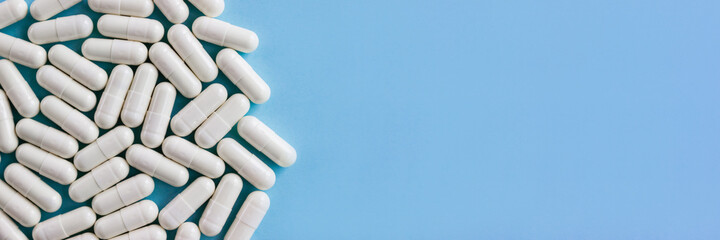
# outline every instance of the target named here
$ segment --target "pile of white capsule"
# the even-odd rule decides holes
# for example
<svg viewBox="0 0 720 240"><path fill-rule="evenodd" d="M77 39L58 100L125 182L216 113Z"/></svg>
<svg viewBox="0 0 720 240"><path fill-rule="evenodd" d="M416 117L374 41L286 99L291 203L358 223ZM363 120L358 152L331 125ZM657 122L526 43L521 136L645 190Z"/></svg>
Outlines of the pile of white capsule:
<svg viewBox="0 0 720 240"><path fill-rule="evenodd" d="M15 153L18 162L7 166L0 187L0 239L28 239L13 221L25 227L33 227L32 238L41 240L58 239L167 239L166 230L178 230L175 239L199 239L201 235L217 236L226 224L243 186L241 177L261 191L274 186L276 176L272 169L235 140L225 137L236 123L240 137L281 167L291 166L296 160L296 150L256 117L246 115L251 103L262 104L270 98L270 88L238 53L255 51L259 42L254 32L214 18L220 15L225 7L223 0L188 0L205 15L194 20L191 29L183 25L189 14L188 4L181 0L87 0L90 10L104 14L97 22L97 31L107 39L91 38L84 40L80 54L61 44L54 45L47 51L39 45L88 38L95 25L90 17L82 14L51 19L59 13L81 2L81 0L35 0L29 7L24 0L6 0L0 4L0 29L25 18L28 11L37 22L30 26L27 33L29 41L0 33L0 102L0 152ZM270 205L268 194L254 190L245 200L224 239L250 239ZM189 180L188 167L202 174L160 210L154 201L142 200L152 194L155 188L153 177L175 187L185 186ZM63 197L36 174L63 185L69 185L69 197L78 204L92 199L91 207L81 207L40 222L41 210L50 213L59 211ZM39 100L15 65L16 63L37 70L36 77L38 84L52 94ZM244 93L230 96L223 85L215 83L203 89L201 82L213 82L220 70ZM148 18L156 6L173 25L167 32L168 43L161 42L166 31L160 21ZM175 115L171 116L177 90L183 97L193 99ZM225 47L213 60L199 40ZM32 119L40 112L61 129L54 128ZM185 221L207 202L198 224ZM109 74L92 61L117 64ZM135 137L131 128L141 127L141 144L134 143ZM24 119L14 122L11 104ZM141 173L128 178L130 167L138 169ZM226 163L238 173L224 174ZM93 121L83 113L95 109ZM160 73L170 82L157 83ZM194 131L194 143L184 139ZM205 150L217 145L217 155ZM94 91L103 91L98 102ZM99 137L100 129L109 129L107 133ZM88 145L79 150L78 141ZM221 178L217 187L212 179ZM166 138L168 126L173 133ZM78 171L87 173L78 179ZM19 138L27 142L19 145ZM117 156L124 152L125 159Z"/></svg>

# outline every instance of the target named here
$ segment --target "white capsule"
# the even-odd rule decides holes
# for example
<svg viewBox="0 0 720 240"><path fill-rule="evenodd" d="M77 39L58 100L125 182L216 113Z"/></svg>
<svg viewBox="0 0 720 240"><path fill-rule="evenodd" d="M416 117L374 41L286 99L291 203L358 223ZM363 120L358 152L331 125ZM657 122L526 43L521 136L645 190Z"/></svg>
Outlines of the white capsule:
<svg viewBox="0 0 720 240"><path fill-rule="evenodd" d="M158 76L158 72L154 65L146 62L138 67L124 103L121 114L121 121L127 126L133 128L139 126L144 120Z"/></svg>
<svg viewBox="0 0 720 240"><path fill-rule="evenodd" d="M99 130L92 120L60 99L54 96L46 96L41 103L41 112L62 129L82 143L88 144L96 140L99 134Z"/></svg>
<svg viewBox="0 0 720 240"><path fill-rule="evenodd" d="M255 117L251 116L246 116L241 119L238 124L238 131L241 137L280 166L283 167L289 167L295 163L297 156L296 151L293 147L280 137L270 128Z"/></svg>
<svg viewBox="0 0 720 240"><path fill-rule="evenodd" d="M62 203L62 199L61 195L28 169L22 165L17 163L12 163L5 168L4 176L7 183L15 189L22 195L24 196L46 212L51 213L57 211L60 207Z"/></svg>
<svg viewBox="0 0 720 240"><path fill-rule="evenodd" d="M153 191L155 186L152 178L145 174L140 174L125 180L95 196L92 202L92 207L95 212L100 215L105 215L136 202L150 195Z"/></svg>
<svg viewBox="0 0 720 240"><path fill-rule="evenodd" d="M186 168L171 160L159 153L140 144L133 144L126 152L126 157L130 166L135 168L172 186L179 187L185 185L189 178L189 174Z"/></svg>
<svg viewBox="0 0 720 240"><path fill-rule="evenodd" d="M94 108L97 101L95 94L90 90L80 84L56 68L50 65L47 65L42 67L37 71L36 78L39 85L54 95L62 99L79 110L85 112L92 110Z"/></svg>
<svg viewBox="0 0 720 240"><path fill-rule="evenodd" d="M0 56L19 64L31 68L36 69L44 65L47 60L47 54L44 48L21 39L13 37L4 33L0 33Z"/></svg>
<svg viewBox="0 0 720 240"><path fill-rule="evenodd" d="M143 144L151 148L155 148L161 145L163 140L165 137L170 120L170 116L172 111L176 95L176 90L170 83L162 82L156 86L153 95L150 106L147 112L141 133L141 140Z"/></svg>
<svg viewBox="0 0 720 240"><path fill-rule="evenodd" d="M73 164L66 160L58 157L39 148L29 143L19 145L16 151L16 158L21 164L58 183L66 186L76 180L77 176L77 171L73 165Z"/></svg>
<svg viewBox="0 0 720 240"><path fill-rule="evenodd" d="M245 179L255 187L261 190L266 190L272 187L276 180L276 176L272 169L236 141L230 138L225 138L219 142L217 149L218 155L241 175Z"/></svg>
<svg viewBox="0 0 720 240"><path fill-rule="evenodd" d="M259 191L253 191L247 198L241 207L236 217L225 236L224 240L231 240L250 239L264 217L270 205L270 199L266 193Z"/></svg>
<svg viewBox="0 0 720 240"><path fill-rule="evenodd" d="M167 237L166 232L164 229L157 225L151 225L146 227L141 228L111 239L112 240L166 240Z"/></svg>
<svg viewBox="0 0 720 240"><path fill-rule="evenodd" d="M39 101L26 80L22 76L13 63L5 59L0 59L0 83L10 101L18 112L24 117L30 118L35 116L39 111Z"/></svg>
<svg viewBox="0 0 720 240"><path fill-rule="evenodd" d="M0 181L0 204L0 209L6 213L21 225L25 227L31 227L36 225L40 220L40 210L34 205L9 186L4 181Z"/></svg>
<svg viewBox="0 0 720 240"><path fill-rule="evenodd" d="M170 125L172 130L176 135L184 137L188 135L198 127L203 122L221 105L227 100L227 90L220 84L216 83L210 85L178 112L172 119Z"/></svg>
<svg viewBox="0 0 720 240"><path fill-rule="evenodd" d="M221 46L230 48L247 53L253 52L258 46L259 40L257 34L247 29L233 25L229 23L216 19L202 16L196 19L192 26L193 34L199 39Z"/></svg>
<svg viewBox="0 0 720 240"><path fill-rule="evenodd" d="M24 234L14 222L2 211L0 211L0 239L13 240L27 240L27 238Z"/></svg>
<svg viewBox="0 0 720 240"><path fill-rule="evenodd" d="M158 212L158 207L153 201L147 200L142 201L124 208L120 210L97 220L95 224L94 231L100 239L108 239L130 231L134 230L151 223L157 218Z"/></svg>
<svg viewBox="0 0 720 240"><path fill-rule="evenodd" d="M158 219L161 226L168 230L173 230L179 227L184 222L204 203L210 198L214 191L215 185L213 181L206 177L199 177L169 203L160 211Z"/></svg>
<svg viewBox="0 0 720 240"><path fill-rule="evenodd" d="M148 50L144 44L138 42L114 39L109 39L89 38L82 44L82 52L85 57L91 60L96 61L108 62L116 64L139 65L143 63L147 60Z"/></svg>
<svg viewBox="0 0 720 240"><path fill-rule="evenodd" d="M74 156L74 164L77 169L84 172L89 171L109 159L117 155L129 147L134 142L134 134L130 128L123 126L119 126L100 137L94 142L81 150Z"/></svg>
<svg viewBox="0 0 720 240"><path fill-rule="evenodd" d="M252 68L235 50L229 49L224 49L217 54L217 64L220 69L251 101L257 104L263 104L270 98L271 92L270 88L267 84Z"/></svg>
<svg viewBox="0 0 720 240"><path fill-rule="evenodd" d="M106 71L87 59L83 57L74 51L63 45L57 44L50 49L48 53L48 58L50 62L59 69L68 74L69 76L90 89L96 91L103 89L108 81L108 75Z"/></svg>
<svg viewBox="0 0 720 240"><path fill-rule="evenodd" d="M153 11L155 6L151 0L88 0L88 4L93 11L100 13L104 13L111 14L132 16L139 17L146 17L150 16Z"/></svg>
<svg viewBox="0 0 720 240"><path fill-rule="evenodd" d="M0 13L4 13L0 15L0 29L1 29L21 20L27 15L28 9L27 3L23 0L8 0L0 3Z"/></svg>
<svg viewBox="0 0 720 240"><path fill-rule="evenodd" d="M193 4L199 10L205 15L209 17L216 17L220 15L224 11L225 5L224 0L189 0L189 2Z"/></svg>
<svg viewBox="0 0 720 240"><path fill-rule="evenodd" d="M38 21L44 21L73 6L82 1L80 0L34 0L30 6L30 13L33 18Z"/></svg>
<svg viewBox="0 0 720 240"><path fill-rule="evenodd" d="M66 239L67 240L98 240L97 236L95 234L91 233L85 233L83 234L77 235L73 237Z"/></svg>
<svg viewBox="0 0 720 240"><path fill-rule="evenodd" d="M219 178L225 171L225 164L220 158L209 152L199 147L193 143L177 136L170 136L164 140L162 144L162 152L168 157L184 166L192 169L210 178Z"/></svg>
<svg viewBox="0 0 720 240"><path fill-rule="evenodd" d="M186 222L179 226L177 233L176 234L175 240L199 240L201 236L200 231L197 225L191 222Z"/></svg>
<svg viewBox="0 0 720 240"><path fill-rule="evenodd" d="M53 217L38 224L33 230L32 235L35 240L50 240L63 239L92 227L96 220L96 214L88 207L81 207L64 214Z"/></svg>
<svg viewBox="0 0 720 240"><path fill-rule="evenodd" d="M229 217L235 203L242 189L243 185L242 179L238 175L230 173L224 176L218 185L216 190L205 209L199 222L199 225L202 233L208 236L217 236L222 230Z"/></svg>
<svg viewBox="0 0 720 240"><path fill-rule="evenodd" d="M43 124L32 119L25 118L19 121L16 126L16 132L18 137L43 149L64 158L70 158L77 153L78 147L77 141L69 135L56 129Z"/></svg>
<svg viewBox="0 0 720 240"><path fill-rule="evenodd" d="M202 86L200 82L194 74L185 64L169 45L163 42L154 43L150 50L150 59L157 68L177 89L185 98L193 98L199 94L202 89Z"/></svg>
<svg viewBox="0 0 720 240"><path fill-rule="evenodd" d="M62 42L84 38L88 37L92 33L93 27L93 22L88 16L80 14L78 15L68 16L46 21L38 22L31 25L28 30L28 37L30 41L36 44L44 44L58 42Z"/></svg>
<svg viewBox="0 0 720 240"><path fill-rule="evenodd" d="M69 186L69 195L72 200L79 203L86 201L106 189L126 178L129 172L129 167L126 161L119 157L115 157L93 169L89 173L78 179Z"/></svg>
<svg viewBox="0 0 720 240"><path fill-rule="evenodd" d="M8 99L4 91L0 90L0 152L7 153L14 152L18 145L18 139L15 132L15 127L14 120Z"/></svg>
<svg viewBox="0 0 720 240"><path fill-rule="evenodd" d="M194 72L198 79L204 82L211 82L217 78L218 72L217 66L198 40L192 33L189 28L182 24L175 24L168 32L168 38L169 42L183 61L188 65L190 69Z"/></svg>
<svg viewBox="0 0 720 240"><path fill-rule="evenodd" d="M189 9L187 5L183 0L153 0L155 4L158 8L169 21L175 24L179 24L185 22L189 15Z"/></svg>
<svg viewBox="0 0 720 240"><path fill-rule="evenodd" d="M213 146L225 136L232 128L248 111L250 107L249 99L241 94L234 94L220 107L199 127L195 133L195 141L201 148L209 148Z"/></svg>
<svg viewBox="0 0 720 240"><path fill-rule="evenodd" d="M133 72L131 68L126 65L117 65L112 71L106 87L97 105L94 117L95 122L99 128L109 129L115 126L120 115L123 104L133 78Z"/></svg>
<svg viewBox="0 0 720 240"><path fill-rule="evenodd" d="M117 38L150 43L154 43L161 40L165 32L164 28L160 22L154 19L131 17L113 15L107 14L109 15L104 15L98 20L97 27L99 32L104 36L112 38Z"/></svg>

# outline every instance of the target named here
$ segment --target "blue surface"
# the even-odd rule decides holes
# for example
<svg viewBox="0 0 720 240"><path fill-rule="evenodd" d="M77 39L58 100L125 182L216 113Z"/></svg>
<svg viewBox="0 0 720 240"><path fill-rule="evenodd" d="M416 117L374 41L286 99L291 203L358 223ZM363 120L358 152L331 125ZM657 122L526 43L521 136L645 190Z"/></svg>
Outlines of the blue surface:
<svg viewBox="0 0 720 240"><path fill-rule="evenodd" d="M270 102L250 110L296 148L300 157L295 165L284 170L271 163L279 178L269 193L272 204L254 239L720 239L720 110L720 43L718 12L720 2L707 0L675 1L610 0L570 1L557 0L429 1L376 0L356 1L243 1L228 1L222 19L256 31L262 41L257 51L245 57L274 90ZM158 188L151 198L163 206L181 190L157 181ZM2 31L26 37L24 31L33 21L29 18ZM40 96L48 94L34 83L34 70L20 68ZM68 15L88 10L84 2L61 15ZM12 155L3 154L0 170L14 160ZM81 206L66 198L62 211ZM238 92L223 76L219 81L234 92ZM221 48L205 45L213 57ZM78 50L80 40L66 44ZM67 198L68 189L54 185ZM165 20L156 8L153 18ZM253 189L246 186L241 200Z"/></svg>

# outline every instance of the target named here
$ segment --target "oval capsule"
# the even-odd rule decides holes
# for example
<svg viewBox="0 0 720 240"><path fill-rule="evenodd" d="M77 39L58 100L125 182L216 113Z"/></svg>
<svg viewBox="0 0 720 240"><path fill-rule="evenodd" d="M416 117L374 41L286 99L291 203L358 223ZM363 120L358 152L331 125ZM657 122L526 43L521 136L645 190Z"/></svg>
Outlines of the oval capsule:
<svg viewBox="0 0 720 240"><path fill-rule="evenodd" d="M218 72L218 67L210 56L205 50L197 38L193 34L188 27L182 24L176 24L168 30L168 40L179 56L195 74L200 81L207 82L211 82L217 78Z"/></svg>
<svg viewBox="0 0 720 240"><path fill-rule="evenodd" d="M151 223L157 218L158 212L158 207L153 201L147 200L142 201L131 205L97 220L94 227L94 231L100 239L108 239L130 231L134 230Z"/></svg>
<svg viewBox="0 0 720 240"><path fill-rule="evenodd" d="M0 33L0 56L18 64L35 69L39 68L45 64L47 60L47 54L44 48L21 39L13 37L4 33Z"/></svg>
<svg viewBox="0 0 720 240"><path fill-rule="evenodd" d="M142 42L151 43L159 42L164 35L165 29L159 21L153 19L132 17L113 15L104 15L98 20L97 27L99 32L104 36L112 38L118 38Z"/></svg>
<svg viewBox="0 0 720 240"><path fill-rule="evenodd" d="M97 105L94 117L95 122L99 128L109 129L115 126L120 115L123 104L133 78L133 72L131 68L126 65L118 65L112 71L106 87Z"/></svg>
<svg viewBox="0 0 720 240"><path fill-rule="evenodd" d="M88 16L80 14L71 16L63 17L51 20L34 23L29 28L27 34L30 41L36 44L44 44L58 42L62 42L84 38L88 37L93 32L93 22Z"/></svg>
<svg viewBox="0 0 720 240"><path fill-rule="evenodd" d="M67 74L72 78L88 88L95 91L99 91L105 87L108 80L108 74L101 68L89 60L81 56L76 52L61 44L57 44L50 48L48 54L48 58L51 64Z"/></svg>
<svg viewBox="0 0 720 240"><path fill-rule="evenodd" d="M86 112L92 110L95 106L97 100L95 94L90 90L86 88L56 68L50 65L47 65L42 67L37 71L36 78L39 85L54 95L67 102L74 107L81 111Z"/></svg>
<svg viewBox="0 0 720 240"><path fill-rule="evenodd" d="M158 220L162 227L168 230L173 230L179 227L184 222L204 203L210 198L214 191L215 185L213 181L206 177L199 177L165 206L159 213Z"/></svg>
<svg viewBox="0 0 720 240"><path fill-rule="evenodd" d="M238 122L238 131L241 137L244 139L254 147L280 166L283 167L289 167L295 163L297 155L295 149L266 125L253 116L245 116Z"/></svg>
<svg viewBox="0 0 720 240"><path fill-rule="evenodd" d="M104 191L94 197L92 203L92 207L95 212L100 215L106 215L140 200L150 195L154 190L155 185L153 179L149 176L145 174L138 174L119 183L115 186Z"/></svg>
<svg viewBox="0 0 720 240"><path fill-rule="evenodd" d="M130 232L117 237L110 239L113 240L134 240L138 239L147 240L166 240L167 236L165 230L158 225L150 225Z"/></svg>
<svg viewBox="0 0 720 240"><path fill-rule="evenodd" d="M23 0L8 0L0 3L0 12L5 13L0 15L0 29L1 29L21 20L26 16L28 11L28 7L27 3Z"/></svg>
<svg viewBox="0 0 720 240"><path fill-rule="evenodd" d="M164 140L162 144L162 151L167 157L184 166L192 169L210 178L217 178L223 175L225 171L225 164L220 158L209 152L199 147L193 143L177 136L170 136Z"/></svg>
<svg viewBox="0 0 720 240"><path fill-rule="evenodd" d="M154 43L150 50L150 59L157 68L177 89L185 98L193 98L199 94L202 89L202 86L200 82L194 74L185 64L169 45L163 42Z"/></svg>
<svg viewBox="0 0 720 240"><path fill-rule="evenodd" d="M174 187L179 187L185 185L189 178L189 174L186 168L171 160L159 153L140 144L134 144L127 150L125 154L129 164L133 167Z"/></svg>
<svg viewBox="0 0 720 240"><path fill-rule="evenodd" d="M6 93L8 98L20 115L27 118L34 117L39 111L39 100L27 82L20 73L13 63L6 59L0 59L0 85Z"/></svg>
<svg viewBox="0 0 720 240"><path fill-rule="evenodd" d="M16 163L12 163L5 168L4 176L7 183L24 196L46 212L51 213L57 211L60 207L62 203L62 199L61 195L28 169L20 164Z"/></svg>
<svg viewBox="0 0 720 240"><path fill-rule="evenodd" d="M44 21L73 6L82 1L80 0L36 0L31 3L30 8L30 13L33 18L38 21Z"/></svg>
<svg viewBox="0 0 720 240"><path fill-rule="evenodd" d="M199 230L198 226L191 222L184 222L178 229L176 235L175 240L199 240L201 236L200 230Z"/></svg>
<svg viewBox="0 0 720 240"><path fill-rule="evenodd" d="M263 104L270 98L271 92L270 88L267 84L252 68L234 49L224 49L219 52L217 56L217 64L220 69L251 101L257 104Z"/></svg>
<svg viewBox="0 0 720 240"><path fill-rule="evenodd" d="M243 185L242 179L238 175L230 173L225 175L221 180L217 187L212 197L209 201L200 219L199 224L201 232L210 237L218 235L222 230L229 217L235 203L242 189Z"/></svg>
<svg viewBox="0 0 720 240"><path fill-rule="evenodd" d="M77 153L78 147L77 141L69 135L56 129L43 124L32 119L25 118L19 121L16 126L16 132L18 137L43 149L64 158L70 158Z"/></svg>
<svg viewBox="0 0 720 240"><path fill-rule="evenodd" d="M158 76L158 72L154 65L146 62L138 67L124 103L121 113L121 121L127 126L133 128L139 126L143 121L145 117Z"/></svg>
<svg viewBox="0 0 720 240"><path fill-rule="evenodd" d="M66 186L76 180L77 176L77 171L72 163L53 154L47 152L29 143L19 145L16 151L16 158L21 164L58 183Z"/></svg>
<svg viewBox="0 0 720 240"><path fill-rule="evenodd" d="M188 1L192 4L206 16L211 17L216 17L220 15L224 10L225 6L224 0L190 0Z"/></svg>
<svg viewBox="0 0 720 240"><path fill-rule="evenodd" d="M187 5L183 0L154 0L155 4L158 8L169 21L175 24L179 24L185 22L189 15L189 9Z"/></svg>
<svg viewBox="0 0 720 240"><path fill-rule="evenodd" d="M230 138L225 138L219 142L217 149L218 155L252 185L261 190L266 190L270 188L275 184L276 178L274 171L257 157L250 152L236 141Z"/></svg>
<svg viewBox="0 0 720 240"><path fill-rule="evenodd" d="M55 123L62 129L82 143L88 144L96 140L99 134L99 130L92 120L91 120L83 114L55 96L47 96L42 100L40 108L42 113Z"/></svg>
<svg viewBox="0 0 720 240"><path fill-rule="evenodd" d="M104 62L108 62L116 64L139 65L143 63L147 60L148 50L144 44L138 42L114 39L109 39L89 38L82 44L82 52L85 57L91 60Z"/></svg>
<svg viewBox="0 0 720 240"><path fill-rule="evenodd" d="M229 23L216 19L203 16L198 18L193 22L192 31L197 38L220 46L227 47L247 53L253 52L258 47L259 41L258 37L256 33L247 29L233 25Z"/></svg>
<svg viewBox="0 0 720 240"><path fill-rule="evenodd" d="M184 137L188 135L198 127L203 122L220 106L227 100L227 90L220 84L216 83L210 85L184 107L174 116L172 117L170 125L172 130L176 135Z"/></svg>
<svg viewBox="0 0 720 240"><path fill-rule="evenodd" d="M205 121L202 124L195 133L195 141L201 148L210 148L220 141L232 128L248 111L250 107L249 100L242 94L234 94Z"/></svg>
<svg viewBox="0 0 720 240"><path fill-rule="evenodd" d="M132 130L124 126L119 126L100 137L94 142L81 150L74 156L74 164L77 169L84 172L89 171L104 162L120 153L129 147L134 142L134 135Z"/></svg>
<svg viewBox="0 0 720 240"><path fill-rule="evenodd" d="M14 120L8 99L4 91L0 90L0 152L7 153L14 152L18 145L18 139L15 132L15 125Z"/></svg>
<svg viewBox="0 0 720 240"><path fill-rule="evenodd" d="M151 0L88 0L88 4L91 9L96 12L101 13L132 16L139 17L147 17L151 15L153 11L155 6Z"/></svg>
<svg viewBox="0 0 720 240"><path fill-rule="evenodd" d="M0 202L0 209L24 227L31 227L36 225L40 220L40 210L32 203L10 187L4 181L0 181Z"/></svg>
<svg viewBox="0 0 720 240"><path fill-rule="evenodd" d="M97 236L95 234L91 233L85 233L83 234L77 235L73 237L66 239L67 240L98 240Z"/></svg>
<svg viewBox="0 0 720 240"><path fill-rule="evenodd" d="M96 220L96 214L88 207L81 207L64 214L48 219L40 223L33 229L32 233L33 239L40 240L63 239L92 227Z"/></svg>
<svg viewBox="0 0 720 240"><path fill-rule="evenodd" d="M24 234L19 228L4 212L0 210L0 239L27 240L27 238Z"/></svg>
<svg viewBox="0 0 720 240"><path fill-rule="evenodd" d="M150 106L147 112L141 133L141 140L143 144L151 148L155 148L161 145L166 134L169 123L172 110L176 95L175 88L170 83L162 82L156 86L153 95Z"/></svg>
<svg viewBox="0 0 720 240"><path fill-rule="evenodd" d="M78 179L69 186L69 195L72 200L79 203L86 201L104 190L109 188L124 179L129 174L129 166L125 160L119 157L114 157L90 171L89 173Z"/></svg>
<svg viewBox="0 0 720 240"><path fill-rule="evenodd" d="M270 206L270 201L269 197L266 193L259 191L253 191L247 198L241 207L236 217L225 236L224 240L245 239L250 239L261 222Z"/></svg>

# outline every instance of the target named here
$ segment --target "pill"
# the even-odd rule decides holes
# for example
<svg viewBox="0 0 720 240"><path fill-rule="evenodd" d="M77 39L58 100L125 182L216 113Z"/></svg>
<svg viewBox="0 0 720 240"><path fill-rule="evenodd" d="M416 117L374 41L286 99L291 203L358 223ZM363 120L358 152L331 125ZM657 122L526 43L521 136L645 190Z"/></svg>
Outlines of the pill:
<svg viewBox="0 0 720 240"><path fill-rule="evenodd" d="M216 83L210 85L184 107L174 116L172 118L170 125L172 130L176 135L184 137L188 135L198 127L203 122L221 105L226 101L228 92L225 87L220 84Z"/></svg>
<svg viewBox="0 0 720 240"><path fill-rule="evenodd" d="M270 200L267 194L261 191L253 191L247 198L241 207L235 219L228 230L224 239L227 240L246 239L250 239L264 217L270 205Z"/></svg>
<svg viewBox="0 0 720 240"><path fill-rule="evenodd" d="M175 24L179 24L185 22L189 15L189 9L187 5L183 0L154 0L155 6L156 4L158 8L169 21Z"/></svg>
<svg viewBox="0 0 720 240"><path fill-rule="evenodd" d="M156 85L150 105L145 118L141 133L141 140L143 144L151 148L155 148L161 145L164 138L165 138L170 119L171 114L176 95L176 91L172 84L165 82Z"/></svg>
<svg viewBox="0 0 720 240"><path fill-rule="evenodd" d="M151 0L88 0L88 4L93 11L100 13L104 13L111 14L132 16L139 17L146 17L150 16L153 11L155 6Z"/></svg>
<svg viewBox="0 0 720 240"><path fill-rule="evenodd" d="M247 53L253 52L258 46L259 40L257 34L247 29L233 25L229 23L216 19L203 16L198 18L193 22L192 31L197 38L220 46L227 47Z"/></svg>
<svg viewBox="0 0 720 240"><path fill-rule="evenodd" d="M166 240L167 236L166 231L157 225L151 225L146 227L141 228L111 239L112 240L140 240L138 239L147 240Z"/></svg>
<svg viewBox="0 0 720 240"><path fill-rule="evenodd" d="M184 166L192 169L210 178L219 178L225 171L225 164L220 158L189 141L176 136L170 136L164 140L162 144L162 151L167 157Z"/></svg>
<svg viewBox="0 0 720 240"><path fill-rule="evenodd" d="M97 25L98 31L104 36L112 38L117 38L150 43L154 43L161 40L165 32L164 28L160 22L154 19L131 17L106 14L99 18Z"/></svg>
<svg viewBox="0 0 720 240"><path fill-rule="evenodd" d="M39 111L39 100L27 82L20 73L13 63L5 59L0 59L0 85L5 91L8 98L20 115L29 118L34 117Z"/></svg>
<svg viewBox="0 0 720 240"><path fill-rule="evenodd" d="M96 140L99 134L99 130L92 120L60 99L54 96L46 96L41 102L41 112L62 129L82 143L88 144Z"/></svg>
<svg viewBox="0 0 720 240"><path fill-rule="evenodd" d="M74 164L77 169L84 172L89 171L109 159L117 155L129 147L134 142L134 135L132 130L124 126L119 126L100 137L94 142L84 148L77 153L74 158Z"/></svg>
<svg viewBox="0 0 720 240"><path fill-rule="evenodd" d="M266 102L270 98L271 92L270 88L267 84L237 52L231 49L224 49L219 52L217 56L217 64L220 69L251 101L257 104L261 104Z"/></svg>
<svg viewBox="0 0 720 240"><path fill-rule="evenodd" d="M192 4L206 16L211 17L216 17L220 15L224 10L225 6L224 0L190 0L188 1Z"/></svg>
<svg viewBox="0 0 720 240"><path fill-rule="evenodd" d="M95 91L102 90L105 86L108 80L108 75L106 71L87 59L83 57L74 51L63 45L57 44L50 48L48 55L49 61L56 67L67 74L72 78L88 88Z"/></svg>
<svg viewBox="0 0 720 240"><path fill-rule="evenodd" d="M242 189L243 185L242 179L238 175L230 173L225 175L221 180L217 187L212 197L209 201L200 219L199 224L201 232L208 236L215 236L219 234L224 226Z"/></svg>
<svg viewBox="0 0 720 240"><path fill-rule="evenodd" d="M11 61L27 67L35 69L39 68L45 64L47 59L47 54L44 48L21 39L13 37L4 33L0 33L0 57L3 57Z"/></svg>
<svg viewBox="0 0 720 240"><path fill-rule="evenodd" d="M195 133L195 141L201 148L209 148L213 146L225 136L232 128L248 111L250 107L249 99L242 94L234 94L205 121L202 124Z"/></svg>
<svg viewBox="0 0 720 240"><path fill-rule="evenodd" d="M7 183L17 191L46 212L51 213L57 211L60 207L62 203L62 199L61 195L28 169L22 165L17 163L12 163L5 168L4 176Z"/></svg>
<svg viewBox="0 0 720 240"><path fill-rule="evenodd" d="M100 239L108 239L139 228L151 223L157 218L158 212L158 207L153 201L147 200L143 200L143 201L133 204L118 211L98 219L94 227L94 231Z"/></svg>
<svg viewBox="0 0 720 240"><path fill-rule="evenodd" d="M26 2L22 0L8 0L1 3L0 4L0 20L0 29L8 26L24 18L27 14L28 10L28 6Z"/></svg>
<svg viewBox="0 0 720 240"><path fill-rule="evenodd" d="M92 110L95 106L97 100L94 93L74 80L58 69L50 65L47 65L42 67L37 71L36 78L39 85L54 95L65 101L79 110L85 112Z"/></svg>
<svg viewBox="0 0 720 240"><path fill-rule="evenodd" d="M66 186L76 180L77 176L77 171L73 165L73 164L66 160L58 157L39 148L29 143L19 145L16 151L16 158L21 164L58 183Z"/></svg>
<svg viewBox="0 0 720 240"><path fill-rule="evenodd" d="M138 67L124 103L121 114L121 121L127 126L133 128L139 126L144 120L158 76L158 72L154 65L146 62Z"/></svg>
<svg viewBox="0 0 720 240"><path fill-rule="evenodd" d="M125 153L129 165L135 168L172 186L179 187L185 185L189 178L189 174L186 168L171 160L159 153L140 144L133 144Z"/></svg>
<svg viewBox="0 0 720 240"><path fill-rule="evenodd" d="M88 207L81 207L66 213L50 218L40 223L33 229L32 234L33 238L37 240L48 240L63 239L92 227L96 220L96 214Z"/></svg>
<svg viewBox="0 0 720 240"><path fill-rule="evenodd" d="M97 126L103 129L109 129L115 126L120 115L121 109L133 78L133 72L131 68L126 65L117 65L112 71L109 78L108 83L97 105L94 117L95 122Z"/></svg>
<svg viewBox="0 0 720 240"><path fill-rule="evenodd" d="M114 157L90 171L89 173L78 179L69 186L69 195L72 200L79 203L86 201L104 190L109 188L127 177L129 171L129 167L126 161L119 157Z"/></svg>
<svg viewBox="0 0 720 240"><path fill-rule="evenodd" d="M159 223L164 229L173 230L179 227L184 222L204 203L210 198L214 191L215 185L213 181L206 177L199 177L165 206L160 212L158 218Z"/></svg>
<svg viewBox="0 0 720 240"><path fill-rule="evenodd" d="M276 175L272 169L236 141L229 138L225 138L218 143L217 151L219 156L234 169L245 179L255 187L261 190L266 190L272 187L276 180Z"/></svg>
<svg viewBox="0 0 720 240"><path fill-rule="evenodd" d="M206 82L210 82L216 79L218 74L218 67L210 56L205 50L197 38L192 33L189 28L182 24L175 24L168 32L168 41L177 52L180 57L195 74L199 80Z"/></svg>
<svg viewBox="0 0 720 240"><path fill-rule="evenodd" d="M199 94L202 89L201 83L190 69L185 64L170 46L163 42L154 43L150 50L150 59L157 68L175 87L185 98L193 98Z"/></svg>
<svg viewBox="0 0 720 240"><path fill-rule="evenodd" d="M14 120L8 99L4 91L0 90L0 152L7 153L14 152L18 145L18 140L15 131L15 127Z"/></svg>
<svg viewBox="0 0 720 240"><path fill-rule="evenodd" d="M85 233L83 234L77 235L73 237L66 239L67 240L98 240L97 236L95 234L91 233Z"/></svg>
<svg viewBox="0 0 720 240"><path fill-rule="evenodd" d="M2 211L0 211L0 239L15 240L27 240L27 238L22 232L16 224Z"/></svg>
<svg viewBox="0 0 720 240"><path fill-rule="evenodd" d="M82 1L80 0L36 0L31 3L30 8L30 13L33 18L38 21L44 21L73 6Z"/></svg>
<svg viewBox="0 0 720 240"><path fill-rule="evenodd" d="M102 192L94 197L92 203L92 207L95 212L100 215L105 215L136 202L150 195L153 191L155 186L153 180L150 176L141 173L133 177L129 178Z"/></svg>
<svg viewBox="0 0 720 240"><path fill-rule="evenodd" d="M56 129L43 124L32 119L25 118L19 121L16 126L16 132L18 137L60 157L65 158L70 158L77 153L78 147L77 141L69 135Z"/></svg>
<svg viewBox="0 0 720 240"><path fill-rule="evenodd" d="M176 234L175 240L199 240L201 236L200 231L197 225L191 222L186 222L179 226L177 233Z"/></svg>
<svg viewBox="0 0 720 240"><path fill-rule="evenodd" d="M82 52L85 57L91 60L104 62L108 62L116 64L137 65L144 63L147 59L148 53L148 49L143 43L131 41L114 39L109 39L89 38L82 44Z"/></svg>
<svg viewBox="0 0 720 240"><path fill-rule="evenodd" d="M36 225L40 220L40 210L32 203L10 187L4 181L0 181L0 204L0 209L24 227L31 227Z"/></svg>
<svg viewBox="0 0 720 240"><path fill-rule="evenodd" d="M88 16L80 14L71 16L63 17L51 20L33 23L29 28L27 33L30 41L36 44L44 44L58 42L62 42L84 38L88 37L93 32L93 22Z"/></svg>
<svg viewBox="0 0 720 240"><path fill-rule="evenodd" d="M283 139L277 135L274 131L255 117L251 116L246 116L241 119L238 124L238 131L241 137L244 139L254 147L280 166L283 167L289 167L295 163L297 155L295 149Z"/></svg>

